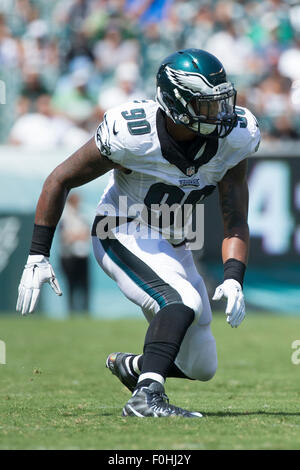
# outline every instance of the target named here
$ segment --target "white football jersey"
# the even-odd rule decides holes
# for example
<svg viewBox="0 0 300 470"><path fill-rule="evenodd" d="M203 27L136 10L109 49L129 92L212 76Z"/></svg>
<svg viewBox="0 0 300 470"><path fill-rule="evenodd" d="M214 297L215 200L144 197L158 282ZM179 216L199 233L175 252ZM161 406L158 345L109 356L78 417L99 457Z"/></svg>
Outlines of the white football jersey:
<svg viewBox="0 0 300 470"><path fill-rule="evenodd" d="M107 111L95 134L95 140L100 152L114 162L127 169L127 173L116 169L112 170L110 180L97 207L97 215L138 216L140 205L150 208L154 204L171 206L175 204L181 207L185 204L195 204L211 194L228 170L233 167L256 151L260 141L260 133L256 119L248 109L237 107L238 121L236 126L228 136L222 139L204 139L198 135L192 142L177 143L166 131L164 115L157 102L150 100L140 100L126 103ZM173 234L170 241L178 242L183 237Z"/></svg>

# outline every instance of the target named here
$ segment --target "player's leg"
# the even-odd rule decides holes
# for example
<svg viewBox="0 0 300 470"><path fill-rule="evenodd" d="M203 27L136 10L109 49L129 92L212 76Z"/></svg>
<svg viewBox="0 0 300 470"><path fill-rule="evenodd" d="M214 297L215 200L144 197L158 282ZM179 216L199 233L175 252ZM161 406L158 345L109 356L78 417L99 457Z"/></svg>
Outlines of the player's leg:
<svg viewBox="0 0 300 470"><path fill-rule="evenodd" d="M192 284L199 294L202 301L203 310L198 322L190 326L186 333L179 352L175 360L175 364L179 370L185 374L188 378L204 381L210 380L214 376L217 369L217 354L215 338L212 333L210 325L212 320L212 315L210 303L206 287L203 278L199 273L193 261L192 253L188 250L186 255L182 261L186 273Z"/></svg>
<svg viewBox="0 0 300 470"><path fill-rule="evenodd" d="M168 377L173 377L194 379L202 381L210 380L214 375L217 369L217 356L216 343L210 327L212 316L210 304L206 288L203 279L198 273L191 259L186 256L182 263L194 287L198 292L202 299L203 311L197 323L191 325L187 330L174 363L170 367L168 373ZM133 371L136 373L142 368L143 360L143 356L138 356L138 358L131 362ZM150 313L145 311L144 314L149 321L151 317Z"/></svg>
<svg viewBox="0 0 300 470"><path fill-rule="evenodd" d="M181 347L175 360L168 369L167 377L182 378L203 381L208 381L214 376L217 369L217 358L216 343L209 324L207 325L201 325L197 324L189 327L181 344ZM129 390L133 391L143 368L144 354L138 355L130 353L119 353L110 353L107 359L107 365L114 374L118 376L121 381Z"/></svg>
<svg viewBox="0 0 300 470"><path fill-rule="evenodd" d="M176 257L176 253L166 240L154 240L136 239L123 233L122 235L117 234L115 239L100 240L94 236L93 241L94 249L97 260L102 267L117 283L126 296L141 307L153 313L153 318L149 326L145 340L142 370L137 385L139 391L134 393L132 400L124 410L125 414L133 414L143 412L145 416L154 411L147 408L145 403L149 401L148 391L152 397L160 396L160 416L171 414L179 414L187 416L189 412L176 409L170 405L167 405L164 399L163 386L168 370L178 353L183 338L188 328L201 312L201 299L197 292L184 277L184 271ZM160 385L159 390L150 390L153 380ZM134 403L138 406L131 413ZM191 418L200 414L189 414Z"/></svg>
<svg viewBox="0 0 300 470"><path fill-rule="evenodd" d="M116 282L125 295L152 316L149 328L146 335L144 352L152 357L160 355L160 365L155 367L155 373L165 376L168 362L170 357L174 358L174 350L177 353L186 330L195 318L195 311L198 315L201 310L201 300L196 291L187 280L178 274L182 269L172 252L173 248L167 242L162 241L166 244L162 262L157 257L157 250L158 240L134 240L130 250L123 244L128 241L121 243L118 239L112 240L102 240L94 239L95 256L103 268ZM142 372L148 373L154 367L150 358L151 366L144 362ZM145 242L147 246L147 252L144 247Z"/></svg>
<svg viewBox="0 0 300 470"><path fill-rule="evenodd" d="M215 374L217 367L217 358L216 343L211 331L210 324L212 317L210 303L205 285L194 264L192 256L189 251L177 248L177 257L184 269L193 286L197 291L202 299L203 311L197 323L190 326L187 331L181 344L179 352L173 364L169 367L167 376L171 377L195 379L203 381L211 379ZM108 357L107 365L113 373L119 376L120 380L131 390L133 390L134 380L137 381L142 369L144 357L140 355L126 354L126 364L124 363L125 357L122 353L114 353ZM144 315L150 324L154 314L150 311L144 308ZM127 378L131 378L129 387L128 382Z"/></svg>

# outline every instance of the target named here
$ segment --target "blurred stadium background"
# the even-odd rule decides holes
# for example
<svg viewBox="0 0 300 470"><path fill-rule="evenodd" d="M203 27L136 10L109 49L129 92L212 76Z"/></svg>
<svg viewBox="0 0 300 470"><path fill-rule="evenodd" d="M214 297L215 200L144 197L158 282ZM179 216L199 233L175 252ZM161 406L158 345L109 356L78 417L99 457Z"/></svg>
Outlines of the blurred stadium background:
<svg viewBox="0 0 300 470"><path fill-rule="evenodd" d="M132 98L154 98L156 69L164 57L180 48L195 47L205 49L219 57L238 91L238 105L248 107L258 117L263 137L259 151L249 162L250 205L249 221L252 238L250 259L245 284L245 294L249 308L281 313L300 314L299 280L300 220L300 5L298 0L235 1L203 0L0 0L0 313L14 310L19 280L26 260L31 237L35 206L44 180L52 169L92 136L106 109ZM90 250L89 255L89 313L97 317L131 315L140 315L137 309L121 296L114 285L98 267ZM220 251L222 229L216 195L206 201L205 249L195 254L200 270L204 275L210 291L223 278ZM107 180L106 176L76 191L80 198L80 212L88 224L92 224L95 208ZM63 318L69 315L68 296L57 298L49 288L45 288L38 309L51 317ZM56 233L51 259L63 290L67 294L67 285L60 261L62 249L60 233Z"/></svg>

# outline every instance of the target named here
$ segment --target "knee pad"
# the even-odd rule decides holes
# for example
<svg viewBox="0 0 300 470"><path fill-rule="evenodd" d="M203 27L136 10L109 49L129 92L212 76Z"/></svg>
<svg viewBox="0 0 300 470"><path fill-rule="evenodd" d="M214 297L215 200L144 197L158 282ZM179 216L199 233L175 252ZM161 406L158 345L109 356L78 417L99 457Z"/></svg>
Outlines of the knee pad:
<svg viewBox="0 0 300 470"><path fill-rule="evenodd" d="M214 376L216 372L217 368L217 360L212 360L204 364L199 361L200 362L194 364L191 371L192 377L193 378L200 381L207 381L211 380Z"/></svg>
<svg viewBox="0 0 300 470"><path fill-rule="evenodd" d="M217 368L217 358L215 342L214 337L204 343L199 351L195 353L195 354L189 365L189 372L188 376L194 379L202 381L207 381L212 379L216 372Z"/></svg>
<svg viewBox="0 0 300 470"><path fill-rule="evenodd" d="M217 358L216 343L210 329L210 325L202 325L197 324L191 326L187 331L178 354L176 358L175 363L186 376L192 379L203 381L208 381L213 377L217 369Z"/></svg>

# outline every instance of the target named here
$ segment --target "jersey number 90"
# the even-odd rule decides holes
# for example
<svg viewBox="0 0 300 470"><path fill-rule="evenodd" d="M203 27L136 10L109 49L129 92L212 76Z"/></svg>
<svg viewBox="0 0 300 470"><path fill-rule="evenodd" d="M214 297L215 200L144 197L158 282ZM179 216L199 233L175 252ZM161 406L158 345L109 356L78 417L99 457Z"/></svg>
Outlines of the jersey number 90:
<svg viewBox="0 0 300 470"><path fill-rule="evenodd" d="M121 112L122 117L127 121L128 132L133 135L142 135L147 134L151 132L151 128L150 124L146 119L146 114L144 108L135 108L129 111L125 111Z"/></svg>

